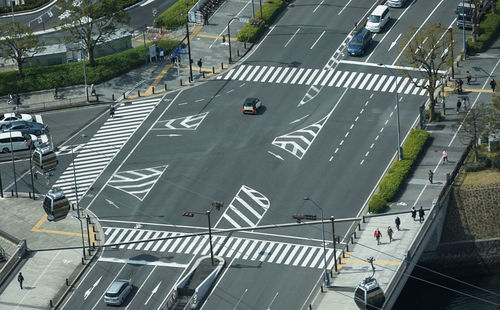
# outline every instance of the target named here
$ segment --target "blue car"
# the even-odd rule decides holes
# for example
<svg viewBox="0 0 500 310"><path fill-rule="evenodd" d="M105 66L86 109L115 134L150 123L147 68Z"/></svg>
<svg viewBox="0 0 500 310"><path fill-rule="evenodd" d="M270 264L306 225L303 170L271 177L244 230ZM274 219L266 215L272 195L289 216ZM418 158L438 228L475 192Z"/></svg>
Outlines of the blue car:
<svg viewBox="0 0 500 310"><path fill-rule="evenodd" d="M2 128L3 132L16 131L22 132L24 134L33 134L37 136L39 136L43 133L45 133L48 129L48 127L40 123L35 122L19 121L15 121L7 124L2 125Z"/></svg>
<svg viewBox="0 0 500 310"><path fill-rule="evenodd" d="M348 53L352 56L360 56L364 55L364 54L371 43L372 39L372 33L368 30L364 28L359 30L358 30L354 36L349 43L348 48L347 47Z"/></svg>

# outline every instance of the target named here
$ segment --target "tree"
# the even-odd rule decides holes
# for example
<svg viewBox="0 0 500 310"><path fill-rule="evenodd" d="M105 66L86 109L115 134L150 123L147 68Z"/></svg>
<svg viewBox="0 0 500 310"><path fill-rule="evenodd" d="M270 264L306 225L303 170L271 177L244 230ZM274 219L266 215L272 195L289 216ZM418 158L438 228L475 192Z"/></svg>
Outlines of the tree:
<svg viewBox="0 0 500 310"><path fill-rule="evenodd" d="M480 136L488 127L488 112L491 108L481 102L477 102L479 103L465 113L461 113L459 118L454 126L458 130L458 134L463 137L467 139L468 141L472 140L472 147L475 154L475 162L478 158L478 141Z"/></svg>
<svg viewBox="0 0 500 310"><path fill-rule="evenodd" d="M493 95L492 98L492 102L491 106L488 107L487 115L486 119L489 132L500 132L500 96Z"/></svg>
<svg viewBox="0 0 500 310"><path fill-rule="evenodd" d="M63 38L67 43L79 43L83 45L88 55L90 66L96 66L94 54L95 49L98 44L105 43L113 35L117 33L118 24L128 24L130 19L128 13L123 10L121 1L117 0L101 0L97 1L91 0L83 0L79 1L69 0L61 0L57 3L59 7L58 12L61 18L59 27L70 34Z"/></svg>
<svg viewBox="0 0 500 310"><path fill-rule="evenodd" d="M449 49L453 47L452 35L443 35L444 30L440 24L433 24L418 31L413 27L406 33L400 45L399 50L403 56L403 60L397 63L402 66L410 66L414 70L401 70L404 75L409 78L416 87L427 90L430 102L430 122L434 121L434 115L436 100L434 92L441 87L445 81L445 71L454 63ZM426 81L421 83L421 78Z"/></svg>
<svg viewBox="0 0 500 310"><path fill-rule="evenodd" d="M19 76L23 77L23 65L26 60L41 52L45 49L44 42L34 35L32 30L28 25L20 23L16 21L10 21L0 25L0 47L3 51L3 57L10 59L16 62L18 68Z"/></svg>

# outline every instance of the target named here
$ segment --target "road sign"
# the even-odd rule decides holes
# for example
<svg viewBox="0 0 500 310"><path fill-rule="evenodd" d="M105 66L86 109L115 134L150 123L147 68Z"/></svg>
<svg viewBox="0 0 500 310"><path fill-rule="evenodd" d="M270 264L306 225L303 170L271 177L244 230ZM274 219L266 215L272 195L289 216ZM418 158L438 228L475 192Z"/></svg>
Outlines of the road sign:
<svg viewBox="0 0 500 310"><path fill-rule="evenodd" d="M240 22L245 23L249 23L249 18L245 18L241 17L239 19Z"/></svg>

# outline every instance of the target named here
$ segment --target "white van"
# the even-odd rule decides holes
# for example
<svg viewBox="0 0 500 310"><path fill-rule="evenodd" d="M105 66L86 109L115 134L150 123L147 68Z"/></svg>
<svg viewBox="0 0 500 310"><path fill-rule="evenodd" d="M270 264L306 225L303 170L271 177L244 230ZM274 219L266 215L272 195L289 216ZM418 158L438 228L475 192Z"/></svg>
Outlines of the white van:
<svg viewBox="0 0 500 310"><path fill-rule="evenodd" d="M390 12L388 6L382 5L378 5L368 18L365 28L372 32L380 32L388 21L389 21L390 17Z"/></svg>
<svg viewBox="0 0 500 310"><path fill-rule="evenodd" d="M17 131L11 131L13 132L0 133L0 151L6 153L11 151L11 146L14 151L25 150L30 148L32 144L38 144L36 135L24 134Z"/></svg>

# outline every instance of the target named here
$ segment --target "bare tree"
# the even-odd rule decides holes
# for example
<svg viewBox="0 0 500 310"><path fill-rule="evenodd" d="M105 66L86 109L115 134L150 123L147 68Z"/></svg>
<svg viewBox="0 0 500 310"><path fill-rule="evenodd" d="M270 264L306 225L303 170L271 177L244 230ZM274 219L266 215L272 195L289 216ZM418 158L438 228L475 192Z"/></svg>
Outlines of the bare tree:
<svg viewBox="0 0 500 310"><path fill-rule="evenodd" d="M3 51L3 57L15 61L17 64L19 75L23 77L23 65L26 60L41 52L45 49L44 42L34 35L32 30L28 25L20 23L16 21L10 21L0 26L0 47Z"/></svg>
<svg viewBox="0 0 500 310"><path fill-rule="evenodd" d="M105 43L113 35L117 33L118 26L121 24L128 24L130 19L128 13L123 10L120 0L101 0L97 1L91 0L82 0L78 1L72 0L59 0L58 5L59 7L58 12L61 18L59 25L61 29L69 33L64 39L67 42L83 44L88 54L90 66L96 66L94 54L95 49L98 44Z"/></svg>
<svg viewBox="0 0 500 310"><path fill-rule="evenodd" d="M436 100L435 95L435 91L441 87L445 80L445 72L452 65L453 61L451 55L448 51L453 47L452 35L446 34L446 30L442 28L440 24L433 24L418 31L414 26L406 33L400 45L399 50L403 54L403 59L399 61L399 65L412 67L414 70L401 70L404 75L417 87L427 90L430 102L430 122L434 121L434 115ZM451 28L447 31L453 31ZM424 82L420 82L423 78Z"/></svg>
<svg viewBox="0 0 500 310"><path fill-rule="evenodd" d="M459 118L454 126L458 130L458 134L462 137L466 138L467 141L473 140L473 150L475 154L475 162L478 158L478 140L480 136L488 127L488 112L491 108L479 101L476 105L465 113L461 113Z"/></svg>
<svg viewBox="0 0 500 310"><path fill-rule="evenodd" d="M487 117L486 122L487 120L487 125L490 132L496 131L500 131L500 96L493 95L492 98L492 102L491 106L488 107Z"/></svg>

